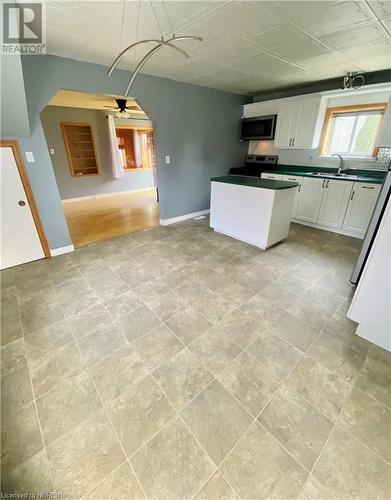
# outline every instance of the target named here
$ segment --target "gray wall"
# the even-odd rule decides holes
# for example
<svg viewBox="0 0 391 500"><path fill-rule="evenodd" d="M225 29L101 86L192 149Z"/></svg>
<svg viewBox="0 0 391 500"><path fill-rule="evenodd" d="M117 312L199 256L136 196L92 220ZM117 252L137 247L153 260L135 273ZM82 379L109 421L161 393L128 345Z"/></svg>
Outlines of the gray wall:
<svg viewBox="0 0 391 500"><path fill-rule="evenodd" d="M1 133L2 137L25 136L30 136L30 131L24 85L22 73L21 59L19 55L1 55L0 59L1 71Z"/></svg>
<svg viewBox="0 0 391 500"><path fill-rule="evenodd" d="M133 190L153 187L154 183L152 170L142 170L127 172L124 177L117 179L113 178L108 129L106 114L102 111L54 106L48 106L41 112L41 119L48 147L55 149L55 155L51 156L61 200L99 194ZM72 177L70 170L61 129L61 122L89 123L92 125L98 163L100 168L100 175L88 177ZM147 126L149 122L133 120L117 120L116 125L131 125Z"/></svg>
<svg viewBox="0 0 391 500"><path fill-rule="evenodd" d="M142 108L153 121L157 156L157 173L160 196L160 213L162 218L169 218L209 208L211 177L227 173L230 167L242 163L248 144L239 142L242 104L250 100L238 95L140 74L135 83L132 93ZM107 67L48 55L44 56L22 56L22 62L32 136L19 142L23 151L33 151L36 159L36 164L27 164L27 169L50 248L60 247L71 243L50 158L44 136L39 114L59 88L118 95L122 94L129 79L129 72L117 69L110 79L106 75ZM171 154L171 165L166 166L163 159L166 154Z"/></svg>

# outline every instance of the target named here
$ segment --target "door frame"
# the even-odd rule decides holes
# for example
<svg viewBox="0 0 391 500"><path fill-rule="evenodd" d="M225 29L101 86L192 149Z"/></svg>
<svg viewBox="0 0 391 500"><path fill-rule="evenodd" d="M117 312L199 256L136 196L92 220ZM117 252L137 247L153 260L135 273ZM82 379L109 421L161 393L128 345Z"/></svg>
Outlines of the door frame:
<svg viewBox="0 0 391 500"><path fill-rule="evenodd" d="M0 140L0 147L10 147L13 151L14 156L20 177L26 196L34 222L42 247L45 257L50 258L51 256L48 244L34 199L33 193L31 187L20 152L18 142L14 140Z"/></svg>

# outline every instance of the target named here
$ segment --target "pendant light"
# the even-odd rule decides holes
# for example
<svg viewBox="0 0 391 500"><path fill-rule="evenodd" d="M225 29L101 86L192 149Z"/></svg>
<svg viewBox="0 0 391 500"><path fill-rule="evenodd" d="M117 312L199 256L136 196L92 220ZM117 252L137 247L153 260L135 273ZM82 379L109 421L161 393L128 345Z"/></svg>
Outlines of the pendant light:
<svg viewBox="0 0 391 500"><path fill-rule="evenodd" d="M172 42L178 42L186 40L202 41L203 40L200 36L184 35L176 36L173 29L164 0L162 2L172 34L172 36L164 37L161 27L152 2L153 1L149 0L150 5L158 27L161 37L160 39L148 39L137 41L133 43L120 52L110 67L107 73L110 77L124 56L133 48L140 45L153 43L154 45L142 58L137 65L125 91L124 96L127 97L134 82L137 76L146 62L157 52L164 47L168 47L187 58L189 57L189 54L179 47L178 47ZM121 47L122 33L124 20L125 4L125 0L123 0L123 8L120 38L120 45ZM137 39L141 1L139 0L138 7L138 13L136 23L136 39Z"/></svg>

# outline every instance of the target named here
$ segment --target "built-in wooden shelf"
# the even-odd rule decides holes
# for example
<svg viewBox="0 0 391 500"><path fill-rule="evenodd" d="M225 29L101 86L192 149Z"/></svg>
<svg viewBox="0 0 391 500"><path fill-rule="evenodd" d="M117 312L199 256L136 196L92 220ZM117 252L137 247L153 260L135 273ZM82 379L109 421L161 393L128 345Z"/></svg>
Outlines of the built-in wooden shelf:
<svg viewBox="0 0 391 500"><path fill-rule="evenodd" d="M92 127L92 125L87 123L61 123L62 132L67 153L68 161L71 173L73 177L89 176L94 175L99 175L99 168L97 159Z"/></svg>

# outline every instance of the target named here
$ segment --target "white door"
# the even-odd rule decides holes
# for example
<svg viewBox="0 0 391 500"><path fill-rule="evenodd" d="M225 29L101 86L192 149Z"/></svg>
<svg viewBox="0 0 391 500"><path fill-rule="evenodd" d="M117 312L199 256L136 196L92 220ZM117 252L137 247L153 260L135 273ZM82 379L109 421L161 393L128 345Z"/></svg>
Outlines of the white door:
<svg viewBox="0 0 391 500"><path fill-rule="evenodd" d="M348 206L342 228L361 237L364 236L378 197L381 187L381 185L361 183L354 183L352 192L349 201Z"/></svg>
<svg viewBox="0 0 391 500"><path fill-rule="evenodd" d="M21 179L19 173L15 158L11 147L1 147L1 162L0 166L1 182L0 216L1 224L1 249L0 268L3 269L39 259L44 257L44 253Z"/></svg>
<svg viewBox="0 0 391 500"><path fill-rule="evenodd" d="M318 223L324 226L340 229L342 226L350 195L352 191L353 183L351 182L339 180L333 180L327 179L324 185L324 193L318 219Z"/></svg>
<svg viewBox="0 0 391 500"><path fill-rule="evenodd" d="M304 177L302 181L301 188L300 197L298 201L296 216L297 219L309 222L316 223L318 219L319 211L321 205L324 188L325 179L321 179L306 177Z"/></svg>
<svg viewBox="0 0 391 500"><path fill-rule="evenodd" d="M293 218L297 218L297 211L299 200L301 193L301 186L303 179L304 178L300 176L288 175L283 175L283 180L285 181L296 182L300 185L296 188L296 192L294 204L292 215Z"/></svg>
<svg viewBox="0 0 391 500"><path fill-rule="evenodd" d="M297 111L297 105L296 101L289 101L287 102L282 102L279 106L276 129L274 143L274 147L279 148L287 148L291 147L292 141L292 131L294 127Z"/></svg>
<svg viewBox="0 0 391 500"><path fill-rule="evenodd" d="M266 173L262 173L261 176L262 179L266 179L281 180L283 179L283 175L281 174Z"/></svg>

